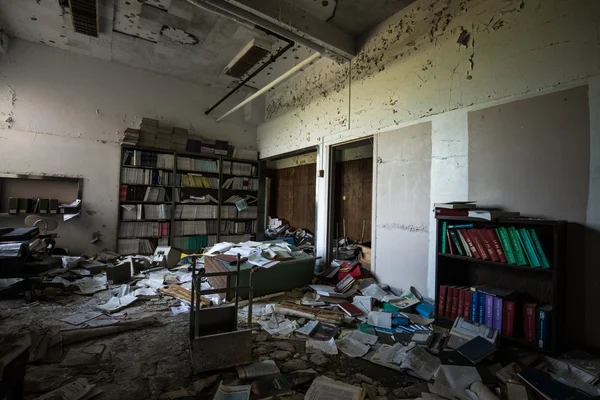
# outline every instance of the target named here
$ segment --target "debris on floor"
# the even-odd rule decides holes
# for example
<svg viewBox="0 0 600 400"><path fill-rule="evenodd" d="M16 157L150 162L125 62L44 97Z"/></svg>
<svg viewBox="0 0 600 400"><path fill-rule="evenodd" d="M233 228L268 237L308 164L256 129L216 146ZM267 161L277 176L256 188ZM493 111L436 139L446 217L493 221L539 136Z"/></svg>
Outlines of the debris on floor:
<svg viewBox="0 0 600 400"><path fill-rule="evenodd" d="M553 390L576 398L599 396L600 359L581 352L570 352L559 358L502 343L495 329L458 317L451 326L437 325L432 317L431 303L412 288L397 290L378 281L356 260L335 261L330 268L315 276L311 285L273 293L249 301L239 300L238 327L252 331L252 363L198 374L192 372L189 331L191 306L192 265L185 255L176 266L155 265L152 257L115 257L104 251L102 262L65 257L60 273L53 272L44 279L63 285L65 291L50 287L40 291L36 303L27 303L21 299L0 300L0 333L3 338L28 338L29 360L25 380L26 399L103 399L211 399L230 398L256 400L264 398L356 399L389 400L407 398L438 399L496 399L532 391L544 396ZM125 283L113 284L106 278L107 262L128 264L130 278ZM235 303L211 294L201 298L201 308L226 307ZM194 283L207 290L213 289L205 277ZM89 276L81 277L80 270L89 271Z"/></svg>

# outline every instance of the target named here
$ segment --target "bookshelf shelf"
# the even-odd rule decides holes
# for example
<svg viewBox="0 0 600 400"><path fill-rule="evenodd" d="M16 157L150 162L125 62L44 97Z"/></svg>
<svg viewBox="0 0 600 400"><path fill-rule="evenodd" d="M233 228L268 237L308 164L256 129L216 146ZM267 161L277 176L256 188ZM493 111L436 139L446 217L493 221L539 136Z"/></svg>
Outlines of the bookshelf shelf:
<svg viewBox="0 0 600 400"><path fill-rule="evenodd" d="M483 260L470 257L463 256L444 253L438 253L438 257L444 257L467 261L496 267L501 268L510 268L524 271L529 272L549 274L553 274L554 272L553 268L548 269L540 268L534 268L527 266L519 266L511 264L496 262L487 260Z"/></svg>
<svg viewBox="0 0 600 400"><path fill-rule="evenodd" d="M477 218L442 216L437 215L436 238L437 247L435 277L435 301L436 319L443 326L451 325L454 319L445 316L447 310L439 310L440 286L457 287L459 293L477 285L489 285L496 288L514 290L515 295L509 299L516 302L515 321L515 338L510 338L500 335L500 341L536 349L541 352L547 352L555 355L563 349L565 332L566 274L566 221L519 218L502 219L489 221ZM551 267L546 269L539 267L523 266L481 259L442 252L442 243L448 248L448 239L444 232L444 225L458 225L473 224L472 229L494 229L499 227L534 230ZM534 303L538 306L548 305L552 307L548 329L549 345L547 349L541 349L535 344L528 343L523 336L524 317L522 311L524 303ZM467 236L472 234L467 226ZM476 234L486 236L485 232Z"/></svg>
<svg viewBox="0 0 600 400"><path fill-rule="evenodd" d="M249 171L261 175L261 161L240 160L213 154L200 154L139 147L123 146L120 166L122 175L132 182L148 182L148 175L138 171L123 170L129 168L171 172L173 179L173 185L161 185L137 183L130 184L121 182L120 198L135 198L166 199L161 201L120 200L118 205L135 205L134 211L119 207L119 232L125 233L138 232L148 233L148 227L136 227L130 223L160 223L159 230L150 232L170 233L169 235L151 236L117 237L117 247L120 253L132 252L131 246L135 247L135 242L120 243L125 239L140 239L140 250L134 253L148 253L149 247L154 248L159 245L173 245L181 249L197 251L222 240L222 236L235 236L219 233L221 222L226 221L235 226L238 231L244 228L261 231L264 227L264 222L257 218L221 218L224 206L235 206L224 202L233 194L252 194L260 199L264 188L264 176L260 179L256 176L229 174L235 166L236 171ZM218 179L219 186L229 177L242 177L252 179L259 179L259 187L262 191L230 190L219 187L208 188L181 185L181 181L177 181L178 174L193 174L202 176L211 180ZM193 228L201 226L216 230L213 234L174 235L175 223L185 224ZM183 206L198 207L198 215L216 215L216 218L176 218L175 208ZM181 201L195 195L211 194L218 202L202 203ZM138 205L151 206L167 206L171 208L171 218L165 219L146 218L146 215L153 217L164 216L162 207L142 207ZM173 165L173 169L150 166L126 165L134 159L146 164ZM202 163L216 162L218 172L200 171L188 168L202 168L211 169L212 165ZM256 233L235 234L240 237L259 238ZM164 188L164 198L162 192L152 193L153 188ZM242 166L230 164L234 162L253 165ZM128 224L124 231L121 231L122 224ZM158 172L150 173L154 180ZM214 207L211 211L203 208L207 206ZM139 197L143 194L150 197ZM260 218L265 217L258 212Z"/></svg>

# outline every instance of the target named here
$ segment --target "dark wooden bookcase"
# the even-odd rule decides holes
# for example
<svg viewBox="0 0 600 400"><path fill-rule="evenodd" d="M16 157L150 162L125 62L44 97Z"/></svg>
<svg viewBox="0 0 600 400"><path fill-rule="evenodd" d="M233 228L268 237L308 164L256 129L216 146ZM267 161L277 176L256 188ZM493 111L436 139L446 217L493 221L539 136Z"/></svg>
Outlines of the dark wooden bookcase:
<svg viewBox="0 0 600 400"><path fill-rule="evenodd" d="M171 209L171 218L164 220L151 220L147 219L135 220L126 220L122 218L123 212L120 206L118 232L122 222L166 222L170 224L169 235L161 237L156 236L148 237L122 237L117 234L117 249L121 239L148 239L153 246L162 245L173 245L175 238L186 237L212 236L217 243L224 238L230 240L236 240L248 237L252 240L262 240L264 236L264 212L259 211L264 202L264 163L257 160L237 159L225 156L211 154L193 153L151 148L122 146L120 171L126 168L135 168L147 170L160 170L172 173L174 177L178 174L194 174L219 179L219 188L202 188L186 186L177 186L175 178L171 185L132 184L120 181L120 185L146 187L164 187L169 195L170 200L159 202L124 200L119 199L119 205L153 204L158 205L162 204L169 205ZM218 206L218 212L216 218L209 218L179 219L175 217L176 206L185 204L177 195L182 189L194 196L202 196L208 194L218 200L218 204L209 204ZM233 195L238 195L242 197L249 194L258 198L258 202L251 205L259 207L258 218L226 218L220 214L223 206L235 206L231 204L225 204L226 200ZM150 166L141 166L123 165L124 151L138 151L147 153L173 155L174 159L173 168L161 168ZM177 221L216 221L217 225L216 230L205 235L199 234L175 234L174 226ZM230 177L241 177L259 179L259 190L235 190L222 188L223 183ZM188 170L180 168L178 161L182 158L189 158L197 160L215 161L219 164L216 172L205 172L194 169ZM256 229L250 232L242 234L228 234L222 231L222 221L249 222L256 221ZM223 162L233 162L252 165L256 169L256 173L236 175L224 171ZM199 248L184 248L178 247L185 252L201 251Z"/></svg>
<svg viewBox="0 0 600 400"><path fill-rule="evenodd" d="M436 245L435 308L436 314L438 309L440 285L470 286L481 284L487 284L495 287L517 290L521 301L517 307L522 307L523 301L534 301L541 305L552 305L552 313L550 321L550 347L548 351L553 354L559 353L564 345L566 286L566 221L515 218L492 221L466 217L437 216ZM441 252L442 248L443 222L448 225L473 224L476 229L485 228L509 227L535 229L551 267L547 269L501 263ZM521 336L513 338L501 337L501 341L512 341L531 347ZM442 326L451 324L451 318L437 316L438 321ZM516 327L522 325L522 312L518 312L515 323Z"/></svg>

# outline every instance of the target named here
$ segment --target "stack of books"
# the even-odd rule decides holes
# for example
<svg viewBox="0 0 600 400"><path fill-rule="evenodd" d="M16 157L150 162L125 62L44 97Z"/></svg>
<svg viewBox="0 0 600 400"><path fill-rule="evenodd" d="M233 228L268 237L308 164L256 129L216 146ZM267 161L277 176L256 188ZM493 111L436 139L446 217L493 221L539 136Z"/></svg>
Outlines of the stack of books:
<svg viewBox="0 0 600 400"><path fill-rule="evenodd" d="M155 250L155 246L147 239L119 239L117 249L118 253L122 255L139 254L153 254ZM164 245L161 244L159 239L159 245Z"/></svg>
<svg viewBox="0 0 600 400"><path fill-rule="evenodd" d="M454 201L456 202L440 203L434 203L436 217L437 216L451 216L466 217L484 219L490 221L502 218L512 218L517 217L521 214L518 212L510 212L498 210L476 209L476 201Z"/></svg>
<svg viewBox="0 0 600 400"><path fill-rule="evenodd" d="M179 152L183 152L186 150L186 146L188 138L188 133L187 129L175 127L173 129L171 143L171 149Z"/></svg>
<svg viewBox="0 0 600 400"><path fill-rule="evenodd" d="M122 147L123 146L137 146L139 140L140 134L139 130L128 128L124 131L124 136L121 142Z"/></svg>
<svg viewBox="0 0 600 400"><path fill-rule="evenodd" d="M550 330L549 325L552 309L549 305L539 306L535 303L525 302L521 303L518 295L514 290L497 288L489 285L476 285L471 287L447 285L440 285L437 315L452 318L463 318L495 329L504 336L509 338L522 337L528 343L535 344L544 349L548 349L550 344Z"/></svg>
<svg viewBox="0 0 600 400"><path fill-rule="evenodd" d="M221 218L238 218L238 212L235 206L221 206Z"/></svg>
<svg viewBox="0 0 600 400"><path fill-rule="evenodd" d="M134 184L157 185L170 186L173 182L173 173L161 170L132 168L122 168L121 173L121 183L128 184Z"/></svg>
<svg viewBox="0 0 600 400"><path fill-rule="evenodd" d="M475 229L475 224L450 224L446 221L442 221L442 236L441 249L442 253L454 254L478 259L487 260L523 266L550 268L550 263L535 229L518 228L513 226Z"/></svg>
<svg viewBox="0 0 600 400"><path fill-rule="evenodd" d="M177 166L178 170L197 171L201 172L205 172L218 173L218 160L199 159L195 159L186 157L178 157L177 162Z"/></svg>
<svg viewBox="0 0 600 400"><path fill-rule="evenodd" d="M254 219L258 218L258 207L256 206L248 206L248 207L238 212L237 218L244 219Z"/></svg>
<svg viewBox="0 0 600 400"><path fill-rule="evenodd" d="M176 183L177 186L189 187L206 188L218 189L219 185L219 179L215 177L206 177L201 174L177 174L177 178Z"/></svg>
<svg viewBox="0 0 600 400"><path fill-rule="evenodd" d="M119 238L152 237L160 237L169 236L169 222L122 222L119 227Z"/></svg>
<svg viewBox="0 0 600 400"><path fill-rule="evenodd" d="M171 246L182 250L186 252L201 252L203 248L216 244L217 236L215 235L209 235L205 236L199 236L177 237L173 238Z"/></svg>
<svg viewBox="0 0 600 400"><path fill-rule="evenodd" d="M199 205L186 204L182 205L176 205L175 212L175 219L216 219L218 216L218 206L214 205Z"/></svg>
<svg viewBox="0 0 600 400"><path fill-rule="evenodd" d="M258 179L247 178L239 177L234 177L226 180L222 187L224 189L239 190L258 191Z"/></svg>

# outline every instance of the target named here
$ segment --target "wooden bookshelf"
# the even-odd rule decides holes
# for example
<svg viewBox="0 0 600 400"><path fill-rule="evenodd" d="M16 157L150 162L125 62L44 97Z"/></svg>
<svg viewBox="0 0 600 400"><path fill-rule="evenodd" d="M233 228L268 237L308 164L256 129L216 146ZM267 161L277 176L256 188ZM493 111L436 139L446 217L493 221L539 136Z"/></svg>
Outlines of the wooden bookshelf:
<svg viewBox="0 0 600 400"><path fill-rule="evenodd" d="M517 290L519 300L517 306L522 307L523 302L535 302L539 305L552 305L552 310L549 329L549 354L558 354L564 346L566 287L566 221L519 218L488 221L476 218L436 216L436 237L437 243L435 281L435 310L437 316L439 308L439 285L447 285L471 287L475 285L485 284L499 288ZM449 253L447 241L443 234L443 222L449 225L474 224L474 229L508 227L534 229L538 237L550 264L550 268L536 268L480 259ZM523 314L520 309L516 314L515 327L516 336L512 339L501 336L502 340L537 348L537 344L533 345L526 343L522 335ZM442 326L451 326L453 319L438 314L437 319ZM446 240L446 253L442 252L442 240Z"/></svg>
<svg viewBox="0 0 600 400"><path fill-rule="evenodd" d="M248 238L254 240L263 236L257 233L260 229L264 229L258 218L229 218L221 217L223 206L236 206L232 204L225 204L226 199L234 195L250 195L260 198L262 192L258 190L254 191L230 189L223 189L222 186L229 177L241 177L253 179L259 179L259 172L262 164L258 161L235 159L223 156L124 146L121 153L121 174L124 168L144 169L154 171L161 171L173 174L171 184L125 183L122 175L120 181L122 185L144 191L143 187L152 188L165 188L167 196L164 201L146 201L131 199L121 199L121 188L119 192L119 218L117 248L121 239L129 239L137 237L120 237L121 223L140 222L169 222L169 236L152 235L150 242L154 248L158 245L170 245L183 243L181 239L174 241L175 238L195 238L191 241L208 245L221 241L221 236L237 236L242 237L246 234L230 234L222 230L222 222L237 222L252 226L253 221L256 230L247 234ZM167 219L145 218L145 212L142 210L142 219L124 219L122 205L164 205L170 207L171 218ZM167 155L173 157L173 168L165 168L161 166L148 165L147 159L141 166L141 153L136 153L136 165L125 164L125 154L133 151L146 153ZM193 205L197 206L208 205L216 207L216 218L176 218L176 207L186 205ZM218 179L217 187L206 188L183 185L179 174L191 174L208 178ZM175 234L175 223L190 223L194 222L212 224L207 226L207 232L212 232L214 226L214 233L198 234ZM232 174L224 171L224 162L246 164L250 170L250 174ZM217 203L212 202L208 203L183 202L190 196L202 196L210 195L216 199ZM184 252L200 251L202 248L182 248L178 246ZM259 187L264 192L264 184L259 183ZM212 163L216 163L216 168L211 167ZM140 235L139 239L149 239ZM258 206L257 202L251 206ZM186 161L182 158L192 159Z"/></svg>

